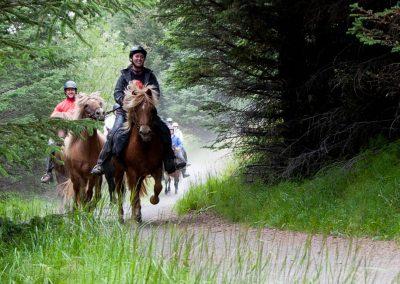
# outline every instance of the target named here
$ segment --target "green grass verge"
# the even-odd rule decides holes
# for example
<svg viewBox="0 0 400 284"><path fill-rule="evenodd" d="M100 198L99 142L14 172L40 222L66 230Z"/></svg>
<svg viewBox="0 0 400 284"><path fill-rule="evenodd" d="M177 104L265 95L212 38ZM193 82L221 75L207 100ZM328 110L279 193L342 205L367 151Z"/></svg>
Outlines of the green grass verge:
<svg viewBox="0 0 400 284"><path fill-rule="evenodd" d="M327 169L310 179L299 182L282 182L274 186L269 186L259 183L249 185L242 182L240 178L236 178L226 174L220 177L211 177L205 184L192 187L177 205L178 213L184 213L192 210L199 211L210 209L235 222L242 222L254 225L318 233L352 236L367 236L382 239L399 239L400 232L400 141L384 147L378 151L367 150L361 154L351 166L338 166Z"/></svg>
<svg viewBox="0 0 400 284"><path fill-rule="evenodd" d="M85 213L65 215L55 215L57 207L39 199L25 199L14 196L0 196L0 283L199 283L278 283L287 281L296 282L327 282L354 283L361 279L370 283L377 277L376 272L366 269L362 266L370 266L366 260L353 249L351 243L345 251L335 249L329 250L323 246L317 256L313 253L310 241L295 245L279 239L268 245L263 238L254 240L255 231L244 228L240 231L228 232L217 242L213 230L202 229L198 231L172 224L156 225L145 224L139 227L135 224L130 223L122 225L117 222L116 208L107 208L108 202L100 205L93 215ZM339 253L343 258L343 253L349 261L344 265L337 266L337 261ZM397 277L394 273L389 279Z"/></svg>
<svg viewBox="0 0 400 284"><path fill-rule="evenodd" d="M54 213L57 207L39 199L24 199L15 195L1 195L0 203L0 283L151 283L194 283L199 275L188 270L185 244L169 258L157 257L157 244L155 238L155 232L151 231L147 239L140 238L138 231L129 226L119 224L115 218L99 218L89 214L69 215L59 215ZM168 236L171 241L169 248L178 244L180 239L172 233Z"/></svg>

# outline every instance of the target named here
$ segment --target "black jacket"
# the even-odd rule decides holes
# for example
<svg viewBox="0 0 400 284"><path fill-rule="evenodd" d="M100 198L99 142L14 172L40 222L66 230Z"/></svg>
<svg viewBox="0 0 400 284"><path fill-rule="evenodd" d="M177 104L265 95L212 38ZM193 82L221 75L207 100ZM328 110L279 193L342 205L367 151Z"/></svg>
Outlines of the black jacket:
<svg viewBox="0 0 400 284"><path fill-rule="evenodd" d="M132 70L131 65L130 65L126 68L121 70L121 75L118 80L115 87L114 94L115 101L120 105L123 106L124 92L130 81L135 80L140 80L145 85L154 85L160 97L161 93L159 88L159 84L153 72L149 69L144 67L144 72L140 75L135 75Z"/></svg>

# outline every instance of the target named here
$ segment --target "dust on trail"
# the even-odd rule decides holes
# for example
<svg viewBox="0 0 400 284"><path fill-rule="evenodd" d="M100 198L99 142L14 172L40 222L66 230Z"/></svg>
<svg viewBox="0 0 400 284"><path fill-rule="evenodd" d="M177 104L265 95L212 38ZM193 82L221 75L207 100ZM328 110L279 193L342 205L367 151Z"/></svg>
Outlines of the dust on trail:
<svg viewBox="0 0 400 284"><path fill-rule="evenodd" d="M352 282L383 283L400 282L400 248L394 241L375 241L366 238L358 239L353 239L316 235L312 236L302 233L278 230L266 228L261 229L251 228L244 225L230 223L211 213L195 214L190 214L180 217L174 212L173 208L178 199L182 196L192 183L203 182L211 173L216 174L225 168L230 159L228 151L213 152L206 149L200 149L193 153L189 153L191 166L189 168L190 177L179 184L179 193L175 196L173 189L167 197L163 192L160 196L160 203L155 206L145 202L142 206L142 215L144 223L140 229L140 233L145 237L157 230L158 242L162 248L173 242L166 236L171 231L177 231L181 238L182 247L185 243L190 243L190 250L192 265L201 269L209 270L210 265L216 267L218 279L223 282L266 282L280 282L307 281L328 283L335 282ZM126 218L131 218L128 210Z"/></svg>

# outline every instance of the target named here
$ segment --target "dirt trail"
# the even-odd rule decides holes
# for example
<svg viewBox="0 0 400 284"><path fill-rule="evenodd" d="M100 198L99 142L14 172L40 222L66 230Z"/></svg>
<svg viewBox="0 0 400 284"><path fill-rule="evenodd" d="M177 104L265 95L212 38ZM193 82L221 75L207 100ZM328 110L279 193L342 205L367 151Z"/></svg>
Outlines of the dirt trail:
<svg viewBox="0 0 400 284"><path fill-rule="evenodd" d="M190 176L180 185L179 194L160 195L160 203L156 206L147 203L142 206L142 214L145 225L141 228L145 235L147 229L154 230L155 225L163 236L173 226L176 230L181 230L198 241L207 242L207 256L204 256L204 247L200 244L192 249L194 264L201 266L199 259L209 259L211 254L212 261L223 271L234 271L232 278L235 282L248 281L248 271L252 271L252 264L265 260L264 270L256 273L257 277L250 279L257 282L263 282L267 279L274 282L284 282L303 281L305 277L317 282L374 282L383 283L400 282L400 248L394 241L375 241L366 238L360 239L350 239L335 237L324 237L320 235L310 236L306 234L265 228L260 230L241 225L230 223L212 214L208 213L179 217L173 210L173 206L189 187L190 183L197 182L204 180L210 172L216 173L225 167L229 159L228 152L212 152L202 148L191 159ZM245 268L239 257L237 251L246 256ZM221 276L226 281L229 277Z"/></svg>

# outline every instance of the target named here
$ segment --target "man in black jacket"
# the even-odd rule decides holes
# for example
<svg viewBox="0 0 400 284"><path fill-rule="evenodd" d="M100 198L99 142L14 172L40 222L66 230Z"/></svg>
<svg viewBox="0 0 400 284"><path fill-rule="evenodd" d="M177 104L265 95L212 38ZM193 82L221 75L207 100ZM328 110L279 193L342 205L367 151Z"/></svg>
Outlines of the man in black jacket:
<svg viewBox="0 0 400 284"><path fill-rule="evenodd" d="M124 92L130 81L135 80L139 80L145 85L154 85L158 93L160 94L159 84L155 76L152 71L144 66L144 62L147 54L146 50L140 46L134 46L130 51L129 56L131 63L126 69L121 70L121 75L117 81L114 93L115 100L121 107L116 110L116 117L114 125L112 129L107 136L107 140L99 156L96 166L92 169L91 174L100 175L104 173L103 164L111 158L112 154L114 136L117 132L119 136L116 140L119 145L114 145L120 149L124 147L130 135L120 135L118 131L126 120L126 113L122 108L124 96ZM185 163L176 164L169 129L156 113L154 113L154 125L160 136L165 150L164 156L163 158L165 170L170 173L185 166Z"/></svg>

